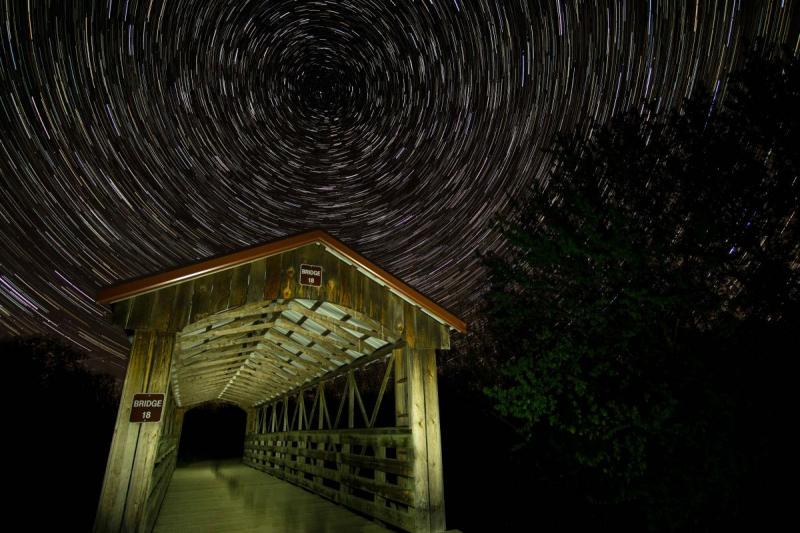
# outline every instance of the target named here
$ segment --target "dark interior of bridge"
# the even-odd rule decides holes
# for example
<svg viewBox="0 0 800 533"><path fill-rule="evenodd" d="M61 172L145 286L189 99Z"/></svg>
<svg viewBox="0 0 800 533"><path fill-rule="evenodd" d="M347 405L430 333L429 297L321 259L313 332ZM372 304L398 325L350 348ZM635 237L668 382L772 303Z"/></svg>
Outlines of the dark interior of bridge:
<svg viewBox="0 0 800 533"><path fill-rule="evenodd" d="M204 461L213 461L242 458L244 449L244 441L246 425L246 413L241 409L233 405L222 403L207 403L191 409L185 414L178 454L178 466Z"/></svg>

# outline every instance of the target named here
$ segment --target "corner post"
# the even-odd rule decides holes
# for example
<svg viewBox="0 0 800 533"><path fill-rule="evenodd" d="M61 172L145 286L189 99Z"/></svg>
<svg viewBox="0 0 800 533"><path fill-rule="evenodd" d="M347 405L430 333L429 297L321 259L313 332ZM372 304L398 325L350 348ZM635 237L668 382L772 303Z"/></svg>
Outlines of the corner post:
<svg viewBox="0 0 800 533"><path fill-rule="evenodd" d="M155 463L161 431L166 421L163 417L160 422L144 423L130 422L133 396L138 393L168 393L170 368L176 334L142 330L136 330L123 389L94 527L95 533L112 532L133 532L144 531L148 522L146 515L148 498L150 494L153 469Z"/></svg>
<svg viewBox="0 0 800 533"><path fill-rule="evenodd" d="M443 477L436 360L436 349L440 346L439 328L430 318L417 312L412 306L406 305L406 346L404 350L405 366L407 370L408 415L413 447L415 531L430 533L440 533L445 531L445 512L443 490Z"/></svg>

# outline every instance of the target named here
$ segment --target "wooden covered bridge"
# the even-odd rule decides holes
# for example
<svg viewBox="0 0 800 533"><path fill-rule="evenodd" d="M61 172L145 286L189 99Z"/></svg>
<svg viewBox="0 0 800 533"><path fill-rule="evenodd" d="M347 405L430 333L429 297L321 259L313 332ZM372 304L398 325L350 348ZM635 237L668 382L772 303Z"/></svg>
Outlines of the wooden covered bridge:
<svg viewBox="0 0 800 533"><path fill-rule="evenodd" d="M292 527L291 518L308 521L308 513L324 513L317 523L326 523L324 531L359 530L346 520L378 520L369 526L421 532L444 532L445 526L436 365L436 349L449 349L449 332L466 330L460 319L323 231L315 230L102 290L97 302L111 305L114 322L124 328L132 339L131 353L95 523L96 532L192 530L190 516L200 516L206 525L198 530L315 530L306 526ZM184 412L194 407L212 401L232 403L246 412L247 420L243 465L216 468L212 476L175 468ZM248 486L247 506L262 522L237 521L235 508L218 511L231 517L210 516L223 497L199 491L214 479L239 487ZM295 508L280 523L273 520L277 504ZM362 379L372 378L369 395Z"/></svg>

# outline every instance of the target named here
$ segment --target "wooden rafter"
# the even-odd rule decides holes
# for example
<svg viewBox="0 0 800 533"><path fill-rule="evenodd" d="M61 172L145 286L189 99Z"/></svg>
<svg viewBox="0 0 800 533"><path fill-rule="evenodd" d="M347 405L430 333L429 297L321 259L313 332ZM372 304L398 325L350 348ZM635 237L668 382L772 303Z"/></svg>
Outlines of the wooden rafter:
<svg viewBox="0 0 800 533"><path fill-rule="evenodd" d="M252 304L213 315L187 326L177 339L176 356L173 360L172 381L176 396L182 404L187 405L221 396L239 402L261 403L312 382L318 384L326 375L337 374L344 368L392 347L394 340L382 336L384 329L379 323L346 309L334 306L322 308L322 302L273 301ZM308 407L320 416L330 416L326 408L318 412ZM364 407L360 405L365 421L371 419Z"/></svg>

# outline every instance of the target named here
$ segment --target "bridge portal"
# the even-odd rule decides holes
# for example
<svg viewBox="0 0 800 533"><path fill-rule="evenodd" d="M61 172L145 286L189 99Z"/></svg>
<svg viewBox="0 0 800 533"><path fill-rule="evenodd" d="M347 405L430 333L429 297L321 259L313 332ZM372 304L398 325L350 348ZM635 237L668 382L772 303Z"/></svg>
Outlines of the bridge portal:
<svg viewBox="0 0 800 533"><path fill-rule="evenodd" d="M247 413L243 463L249 473L263 472L401 530L425 532L444 532L445 523L435 350L450 349L450 331L465 331L465 322L323 231L315 230L104 289L98 295L98 302L111 305L113 321L128 332L133 342L94 531L152 531L175 473L178 446L187 409L208 402L228 402Z"/></svg>

